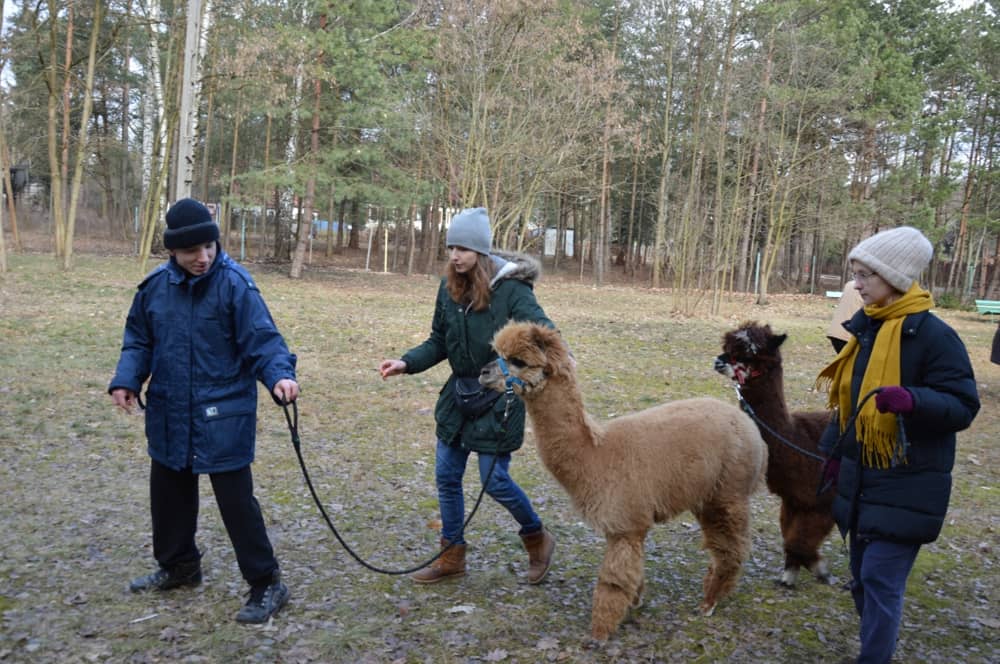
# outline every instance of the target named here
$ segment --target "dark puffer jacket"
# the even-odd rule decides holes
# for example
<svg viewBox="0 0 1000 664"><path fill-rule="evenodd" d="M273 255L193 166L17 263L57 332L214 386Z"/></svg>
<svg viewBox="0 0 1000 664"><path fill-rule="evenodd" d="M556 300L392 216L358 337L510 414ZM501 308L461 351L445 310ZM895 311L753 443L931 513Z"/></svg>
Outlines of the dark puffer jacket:
<svg viewBox="0 0 1000 664"><path fill-rule="evenodd" d="M503 419L506 397L499 398L491 410L474 419L467 419L457 408L453 394L454 376L477 377L482 367L497 357L490 344L495 332L511 320L537 322L554 328L534 296L533 285L540 273L539 263L531 257L521 254L498 252L490 256L498 268L491 285L492 293L488 309L476 312L452 300L442 279L437 296L430 336L420 345L406 352L401 359L407 364L407 373L416 374L426 370L447 358L453 372L441 390L435 407L436 435L440 440L453 445L460 441L463 447L477 452L508 453L520 448L523 442L525 415L524 403L514 396L506 423Z"/></svg>
<svg viewBox="0 0 1000 664"><path fill-rule="evenodd" d="M220 249L210 269L203 275L191 278L172 259L154 270L139 286L126 321L122 353L108 391L123 387L139 394L147 378L145 423L149 455L158 462L175 470L191 467L195 473L225 472L245 467L254 460L258 379L270 390L281 378L295 379L296 356L290 353L250 275Z"/></svg>
<svg viewBox="0 0 1000 664"><path fill-rule="evenodd" d="M901 385L913 394L914 410L903 417L904 431L909 443L906 463L885 469L873 468L860 463L859 447L852 426L838 446L839 425L835 416L823 437L820 449L842 459L833 511L842 536L855 529L858 536L907 543L926 543L936 540L941 529L949 503L956 444L956 433L970 426L980 407L973 371L965 346L953 329L929 311L906 316L901 335ZM861 310L845 326L858 340L860 347L852 377L852 403L857 405L861 383L881 322L870 318Z"/></svg>

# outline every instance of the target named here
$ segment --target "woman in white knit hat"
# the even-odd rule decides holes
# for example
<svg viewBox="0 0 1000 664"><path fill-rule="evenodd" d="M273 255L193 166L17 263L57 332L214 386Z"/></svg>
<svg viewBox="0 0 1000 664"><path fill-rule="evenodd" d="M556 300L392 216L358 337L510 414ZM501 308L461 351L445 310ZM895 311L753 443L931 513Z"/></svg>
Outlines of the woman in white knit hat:
<svg viewBox="0 0 1000 664"><path fill-rule="evenodd" d="M481 405L457 398L455 388L467 380L476 389L481 368L497 357L490 343L495 332L510 320L531 321L554 327L535 298L532 288L540 273L540 263L525 254L494 252L489 219L485 208L469 208L452 217L446 239L450 254L447 275L440 282L429 338L402 355L401 359L385 359L379 367L383 379L396 375L420 373L447 359L453 373L438 396L435 412L437 442L435 471L442 525L441 538L442 554L433 564L413 575L415 582L428 584L466 574L466 544L463 528L464 512L463 477L470 452L477 452L479 474L490 496L506 508L519 526L518 533L528 554L527 582L538 585L548 572L556 542L533 508L529 499L508 473L512 452L520 448L524 437L525 411L523 402L516 396L510 404L496 392L489 391L486 399L476 399Z"/></svg>
<svg viewBox="0 0 1000 664"><path fill-rule="evenodd" d="M906 581L921 545L935 540L940 533L949 501L957 432L969 427L980 407L968 351L953 329L932 313L933 296L916 281L932 259L933 246L919 230L905 226L877 233L858 244L849 254L855 283L865 305L844 325L853 336L831 364L820 373L817 384L829 385L829 405L836 412L821 442L821 450L830 457L824 468L825 480L837 483L833 512L842 536L850 539L851 592L860 618L860 663L885 663L892 659L901 620Z"/></svg>

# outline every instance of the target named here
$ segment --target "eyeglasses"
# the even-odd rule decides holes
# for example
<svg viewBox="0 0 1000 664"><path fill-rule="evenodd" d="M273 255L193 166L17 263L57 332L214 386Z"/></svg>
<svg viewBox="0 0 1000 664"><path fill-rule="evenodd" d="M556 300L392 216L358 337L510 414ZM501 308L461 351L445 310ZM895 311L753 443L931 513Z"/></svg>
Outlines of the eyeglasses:
<svg viewBox="0 0 1000 664"><path fill-rule="evenodd" d="M860 282L866 282L873 277L878 277L879 275L875 272L865 272L861 271L859 272L855 271L852 275L855 281Z"/></svg>

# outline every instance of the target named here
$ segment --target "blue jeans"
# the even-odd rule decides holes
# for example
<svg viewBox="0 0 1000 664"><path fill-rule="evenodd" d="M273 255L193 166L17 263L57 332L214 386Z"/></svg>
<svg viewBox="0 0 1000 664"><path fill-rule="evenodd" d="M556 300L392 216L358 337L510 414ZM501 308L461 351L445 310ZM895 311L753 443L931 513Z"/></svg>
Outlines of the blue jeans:
<svg viewBox="0 0 1000 664"><path fill-rule="evenodd" d="M458 446L449 446L438 439L436 451L436 479L442 523L441 538L460 544L465 542L462 527L465 517L462 481L470 451ZM477 453L481 483L485 481L495 458L496 462L486 488L487 494L509 511L521 527L520 534L529 534L541 530L542 524L525 493L511 478L508 471L511 458L510 454L495 455L486 453Z"/></svg>
<svg viewBox="0 0 1000 664"><path fill-rule="evenodd" d="M860 651L857 664L884 664L890 662L895 649L902 613L906 582L920 548L920 544L903 544L882 540L872 540L852 535L850 543L850 561L852 576L851 591L857 611L861 619L860 630Z"/></svg>

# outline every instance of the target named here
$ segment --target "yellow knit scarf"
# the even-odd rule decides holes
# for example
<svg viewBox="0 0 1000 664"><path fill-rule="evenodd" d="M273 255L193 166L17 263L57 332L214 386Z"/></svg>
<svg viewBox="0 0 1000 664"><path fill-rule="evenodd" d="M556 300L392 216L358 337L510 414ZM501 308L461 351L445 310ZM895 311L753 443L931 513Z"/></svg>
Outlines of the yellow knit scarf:
<svg viewBox="0 0 1000 664"><path fill-rule="evenodd" d="M877 387L900 385L900 354L902 325L906 315L930 310L934 305L932 295L914 282L909 290L899 299L885 307L866 305L863 310L871 318L884 321L877 335L862 381L859 399ZM864 404L856 421L857 438L861 447L861 461L870 467L889 468L896 445L897 427L895 414L877 412L875 398L871 398ZM846 345L829 365L819 373L816 383L818 389L828 385L828 407L839 408L840 432L844 432L852 412L851 379L859 347L857 339L852 336Z"/></svg>

